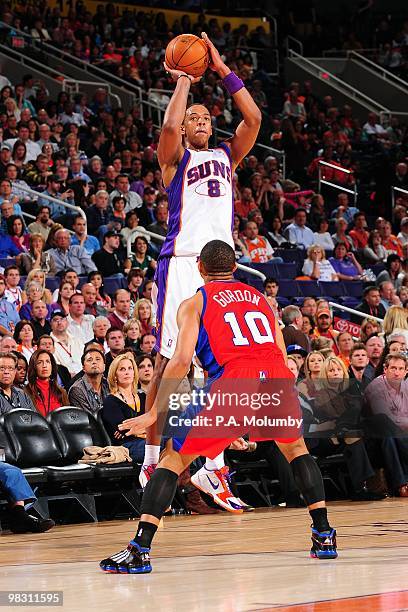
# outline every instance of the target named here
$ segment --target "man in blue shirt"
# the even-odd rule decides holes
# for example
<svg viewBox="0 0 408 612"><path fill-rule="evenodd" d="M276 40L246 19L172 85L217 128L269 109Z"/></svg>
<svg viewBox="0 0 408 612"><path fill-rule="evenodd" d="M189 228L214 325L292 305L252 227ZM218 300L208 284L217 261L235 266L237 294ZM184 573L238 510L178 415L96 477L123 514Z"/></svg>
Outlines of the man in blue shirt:
<svg viewBox="0 0 408 612"><path fill-rule="evenodd" d="M298 208L295 213L294 222L287 227L284 233L290 243L297 245L300 248L306 249L314 243L314 233L310 228L306 226L307 214L305 208Z"/></svg>
<svg viewBox="0 0 408 612"><path fill-rule="evenodd" d="M10 236L2 231L0 231L0 259L5 259L9 257L14 257L20 254L19 250L11 239Z"/></svg>
<svg viewBox="0 0 408 612"><path fill-rule="evenodd" d="M5 291L6 287L4 275L0 274L0 335L9 334L14 331L15 326L20 320L18 313L14 305L10 302L9 302L5 296Z"/></svg>
<svg viewBox="0 0 408 612"><path fill-rule="evenodd" d="M54 174L47 177L47 187L43 194L51 196L57 199L62 200L68 204L74 205L73 191L70 189L60 194L60 178ZM48 206L51 210L51 218L54 220L64 215L73 213L74 211L56 203L44 198L43 199L40 194L37 204Z"/></svg>
<svg viewBox="0 0 408 612"><path fill-rule="evenodd" d="M331 216L334 218L340 216L344 218L349 225L354 219L354 215L359 212L359 209L353 206L349 206L348 195L347 193L340 193L337 197L337 202L338 206L334 209Z"/></svg>
<svg viewBox="0 0 408 612"><path fill-rule="evenodd" d="M71 245L77 245L82 246L91 257L93 253L100 249L100 245L98 240L95 236L87 235L87 225L85 219L80 215L76 215L78 216L74 217L73 226L74 235L71 236Z"/></svg>
<svg viewBox="0 0 408 612"><path fill-rule="evenodd" d="M85 275L92 271L96 271L96 266L84 248L78 245L72 246L69 232L65 229L61 229L56 232L55 237L56 248L49 249L49 253L53 257L56 267L57 274L68 268L70 268L75 271L78 275Z"/></svg>

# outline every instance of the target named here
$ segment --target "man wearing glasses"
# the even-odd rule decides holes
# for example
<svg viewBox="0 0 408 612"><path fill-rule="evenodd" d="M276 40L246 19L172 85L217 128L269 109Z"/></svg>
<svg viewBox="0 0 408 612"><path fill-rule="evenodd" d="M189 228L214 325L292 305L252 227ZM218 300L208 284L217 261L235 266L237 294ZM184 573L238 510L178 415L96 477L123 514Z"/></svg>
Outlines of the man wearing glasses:
<svg viewBox="0 0 408 612"><path fill-rule="evenodd" d="M15 409L22 408L36 411L32 401L24 391L13 385L17 366L17 358L15 355L8 353L0 352L0 415L5 414Z"/></svg>

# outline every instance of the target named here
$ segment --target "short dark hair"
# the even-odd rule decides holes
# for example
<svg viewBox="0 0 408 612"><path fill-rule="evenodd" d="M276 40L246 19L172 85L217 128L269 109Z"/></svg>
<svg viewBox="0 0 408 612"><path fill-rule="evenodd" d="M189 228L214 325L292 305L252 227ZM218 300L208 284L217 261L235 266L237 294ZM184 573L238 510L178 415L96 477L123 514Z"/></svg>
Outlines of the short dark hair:
<svg viewBox="0 0 408 612"><path fill-rule="evenodd" d="M48 334L42 334L38 339L37 344L39 344L42 339L44 339L51 340L54 346L55 344L55 342L52 336Z"/></svg>
<svg viewBox="0 0 408 612"><path fill-rule="evenodd" d="M263 287L266 288L266 285L270 283L273 283L279 286L279 282L276 278L272 277L267 277L263 282Z"/></svg>
<svg viewBox="0 0 408 612"><path fill-rule="evenodd" d="M119 331L124 336L124 331L118 328L114 328L112 327L108 329L105 336L107 342L110 336L113 332L117 332Z"/></svg>
<svg viewBox="0 0 408 612"><path fill-rule="evenodd" d="M305 212L303 213L307 214L307 210L305 208L301 207L298 207L300 208L297 208L295 212L295 216L300 212Z"/></svg>
<svg viewBox="0 0 408 612"><path fill-rule="evenodd" d="M212 240L205 245L201 251L199 259L208 273L214 275L223 275L233 272L235 265L235 250L228 244L220 240Z"/></svg>
<svg viewBox="0 0 408 612"><path fill-rule="evenodd" d="M49 213L51 213L51 209L50 206L46 205L40 205L39 207L38 205L36 212L36 216L38 216L41 212L43 209L47 209Z"/></svg>
<svg viewBox="0 0 408 612"><path fill-rule="evenodd" d="M398 353L396 354L388 354L385 358L384 362L383 367L388 367L391 360L394 359L400 360L404 361L406 367L407 367L408 361L407 357L402 353Z"/></svg>
<svg viewBox="0 0 408 612"><path fill-rule="evenodd" d="M355 342L350 352L350 359L354 353L355 352L359 350L363 350L365 351L367 350L364 343L360 342Z"/></svg>
<svg viewBox="0 0 408 612"><path fill-rule="evenodd" d="M363 297L365 298L368 294L374 290L377 291L379 291L379 288L375 285L370 285L364 289L363 292Z"/></svg>
<svg viewBox="0 0 408 612"><path fill-rule="evenodd" d="M13 264L8 266L4 269L4 276L6 277L11 270L15 270L19 271L19 269L17 265Z"/></svg>
<svg viewBox="0 0 408 612"><path fill-rule="evenodd" d="M93 348L85 349L81 357L81 361L82 365L84 365L85 359L88 354L94 352L99 354L102 356L104 364L106 361L105 355L101 346L101 350L96 349L98 348Z"/></svg>

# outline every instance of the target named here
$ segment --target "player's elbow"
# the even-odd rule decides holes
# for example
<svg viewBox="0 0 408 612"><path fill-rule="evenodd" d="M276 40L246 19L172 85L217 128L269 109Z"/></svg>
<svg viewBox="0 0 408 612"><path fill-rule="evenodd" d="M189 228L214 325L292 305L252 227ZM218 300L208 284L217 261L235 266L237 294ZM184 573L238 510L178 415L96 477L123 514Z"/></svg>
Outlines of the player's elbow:
<svg viewBox="0 0 408 612"><path fill-rule="evenodd" d="M192 357L185 355L179 354L175 354L172 360L172 366L175 371L183 377L189 369L192 361Z"/></svg>
<svg viewBox="0 0 408 612"><path fill-rule="evenodd" d="M262 114L259 108L254 104L254 107L251 112L249 116L246 120L246 124L247 123L249 127L260 127L262 120Z"/></svg>

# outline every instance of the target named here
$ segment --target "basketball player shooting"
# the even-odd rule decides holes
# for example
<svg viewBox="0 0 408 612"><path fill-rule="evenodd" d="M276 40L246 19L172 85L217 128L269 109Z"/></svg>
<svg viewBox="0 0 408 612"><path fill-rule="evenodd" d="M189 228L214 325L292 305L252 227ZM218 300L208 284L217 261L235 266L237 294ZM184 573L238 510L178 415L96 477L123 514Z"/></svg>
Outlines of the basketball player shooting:
<svg viewBox="0 0 408 612"><path fill-rule="evenodd" d="M164 64L167 71L176 83L175 91L166 110L158 146L158 159L169 200L168 232L159 257L152 296L156 317L156 348L157 354L154 373L146 398L146 412L151 409L165 365L174 353L178 335L178 328L176 318L178 308L182 301L194 295L203 282L198 272L197 259L203 246L214 238L224 241L232 246L233 199L232 180L235 169L255 144L261 122L261 112L241 80L223 62L218 51L204 32L202 37L206 44L210 55L210 68L218 74L242 115L242 120L231 138L210 149L209 142L212 132L211 116L206 107L197 103L186 108L191 85L201 80L179 70L175 70ZM219 505L233 513L242 513L243 503L234 496L229 487L228 473L223 454L208 461L202 469L205 474L194 475L193 483L203 488L207 473L212 473L213 481L218 483L216 488L208 487L208 492ZM143 488L154 471L159 459L161 438L157 435L153 426L147 433L144 462L140 474L140 481ZM133 418L119 426L120 430L131 435Z"/></svg>
<svg viewBox="0 0 408 612"><path fill-rule="evenodd" d="M236 268L234 248L224 242L215 239L202 249L198 267L205 284L195 295L182 303L178 311L179 332L175 353L166 366L154 405L149 413L137 418L133 426L136 433L143 431L145 425L168 411L170 395L175 392L189 369L194 351L209 374L210 380L209 390L217 389L229 380L235 385L240 381L260 381L260 366L263 377L280 383L286 379L293 388L293 376L286 365L286 353L284 340L274 315L265 297L254 288L234 280L233 273ZM165 450L155 471L147 484L142 500L141 517L136 534L127 548L100 562L102 571L113 573L149 573L152 569L150 561L150 547L161 517L172 502L176 490L178 475L199 456L213 456L231 443L232 439L224 438L224 429L220 437L208 437L190 419L181 436L168 440ZM328 523L322 476L316 463L309 453L297 429L295 438L275 437L276 444L291 465L295 481L307 504L312 521L312 538L311 557L319 559L332 559L337 557L335 530ZM206 415L206 402L197 407L191 404L187 409L187 416ZM285 396L283 407L288 414L289 396ZM238 413L237 405L226 408L231 414ZM221 296L227 294L233 297L225 301ZM296 409L300 412L297 398Z"/></svg>

